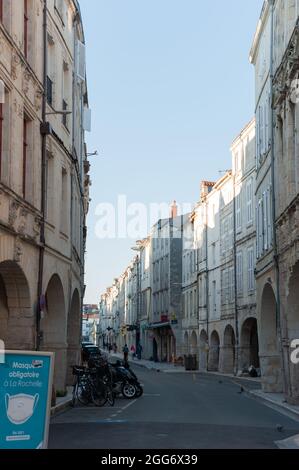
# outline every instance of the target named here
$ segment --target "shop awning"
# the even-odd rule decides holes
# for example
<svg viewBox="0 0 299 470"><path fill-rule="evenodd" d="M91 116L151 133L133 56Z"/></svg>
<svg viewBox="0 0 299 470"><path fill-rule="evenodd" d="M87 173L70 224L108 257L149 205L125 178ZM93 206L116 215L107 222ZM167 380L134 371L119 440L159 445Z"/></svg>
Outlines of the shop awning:
<svg viewBox="0 0 299 470"><path fill-rule="evenodd" d="M162 322L158 323L153 323L148 326L148 329L154 329L166 327L171 327L170 322Z"/></svg>

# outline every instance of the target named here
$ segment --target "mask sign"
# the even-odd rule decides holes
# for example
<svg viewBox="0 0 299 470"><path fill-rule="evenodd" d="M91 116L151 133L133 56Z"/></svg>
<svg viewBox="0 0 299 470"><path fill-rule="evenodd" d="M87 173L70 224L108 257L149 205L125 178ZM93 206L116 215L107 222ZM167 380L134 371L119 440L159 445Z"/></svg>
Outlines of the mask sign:
<svg viewBox="0 0 299 470"><path fill-rule="evenodd" d="M0 362L0 449L46 449L48 444L48 435L51 405L51 397L53 378L53 366L54 354L50 353L9 351L5 351L5 359L3 363Z"/></svg>

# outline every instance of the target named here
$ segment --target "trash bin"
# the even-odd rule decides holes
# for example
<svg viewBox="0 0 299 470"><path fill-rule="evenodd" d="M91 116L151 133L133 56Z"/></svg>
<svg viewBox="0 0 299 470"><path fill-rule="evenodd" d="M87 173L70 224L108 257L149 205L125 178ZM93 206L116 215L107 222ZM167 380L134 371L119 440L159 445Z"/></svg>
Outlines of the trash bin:
<svg viewBox="0 0 299 470"><path fill-rule="evenodd" d="M186 355L185 354L184 359L185 370L188 371L192 370L192 359L191 355Z"/></svg>
<svg viewBox="0 0 299 470"><path fill-rule="evenodd" d="M197 356L195 355L190 355L191 365L191 370L198 370Z"/></svg>

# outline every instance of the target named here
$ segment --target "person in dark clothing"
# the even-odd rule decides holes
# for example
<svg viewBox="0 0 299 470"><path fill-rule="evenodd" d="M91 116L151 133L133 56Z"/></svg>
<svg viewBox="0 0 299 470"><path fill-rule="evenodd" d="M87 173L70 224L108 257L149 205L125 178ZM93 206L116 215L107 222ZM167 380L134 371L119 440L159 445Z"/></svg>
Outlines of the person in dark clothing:
<svg viewBox="0 0 299 470"><path fill-rule="evenodd" d="M124 362L128 362L128 359L129 349L126 343L124 347L123 346L124 361Z"/></svg>
<svg viewBox="0 0 299 470"><path fill-rule="evenodd" d="M142 351L143 349L141 344L139 343L138 343L136 352L137 356L138 359L141 360Z"/></svg>

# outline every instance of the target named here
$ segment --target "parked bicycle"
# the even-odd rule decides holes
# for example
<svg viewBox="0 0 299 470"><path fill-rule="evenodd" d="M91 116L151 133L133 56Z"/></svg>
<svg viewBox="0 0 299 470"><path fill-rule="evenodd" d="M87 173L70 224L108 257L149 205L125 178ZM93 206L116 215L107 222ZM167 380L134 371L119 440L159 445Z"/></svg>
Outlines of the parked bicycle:
<svg viewBox="0 0 299 470"><path fill-rule="evenodd" d="M108 402L110 406L114 406L114 396L112 388L108 378L102 378L99 374L97 368L88 368L80 366L73 366L73 374L76 378L73 388L72 403L74 407L77 401L83 405L87 405L92 402L96 406L102 407Z"/></svg>

